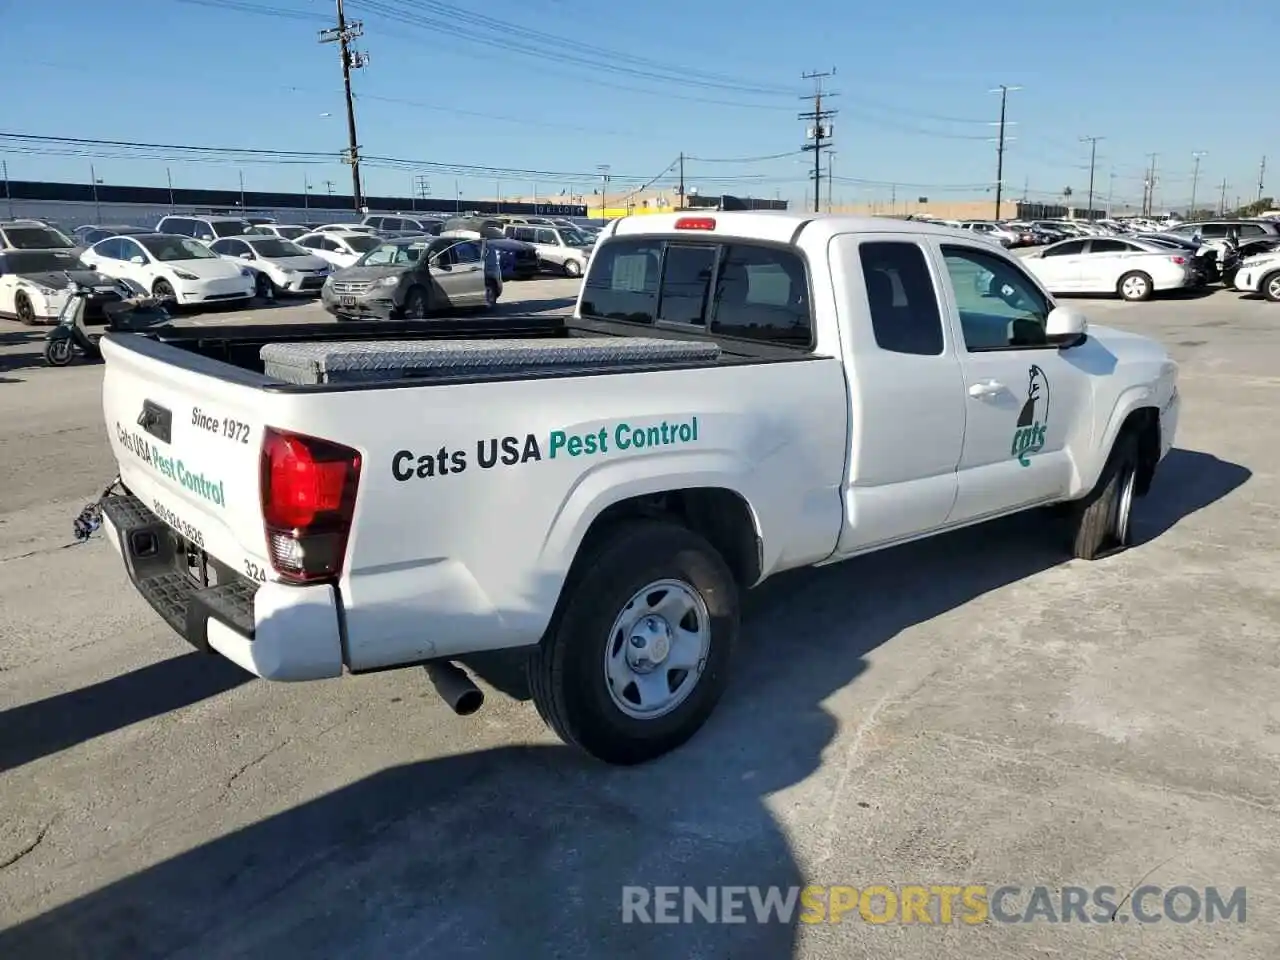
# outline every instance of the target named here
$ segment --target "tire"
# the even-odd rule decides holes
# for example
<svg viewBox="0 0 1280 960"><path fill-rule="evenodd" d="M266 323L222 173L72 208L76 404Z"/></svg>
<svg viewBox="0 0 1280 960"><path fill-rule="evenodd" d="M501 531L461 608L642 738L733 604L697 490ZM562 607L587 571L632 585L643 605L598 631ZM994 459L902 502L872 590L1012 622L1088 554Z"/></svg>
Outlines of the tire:
<svg viewBox="0 0 1280 960"><path fill-rule="evenodd" d="M20 291L15 294L15 314L19 322L27 326L35 325L36 319L33 305L25 292Z"/></svg>
<svg viewBox="0 0 1280 960"><path fill-rule="evenodd" d="M426 291L421 286L414 286L407 292L404 306L401 311L402 319L424 319L428 312L428 297Z"/></svg>
<svg viewBox="0 0 1280 960"><path fill-rule="evenodd" d="M153 296L159 300L177 303L176 295L172 286L167 280L161 279L157 279L153 285L152 292Z"/></svg>
<svg viewBox="0 0 1280 960"><path fill-rule="evenodd" d="M278 297L278 290L272 279L265 273L260 271L256 273L255 282L255 295L261 299L274 300Z"/></svg>
<svg viewBox="0 0 1280 960"><path fill-rule="evenodd" d="M44 351L44 358L51 366L62 367L67 365L71 362L74 352L72 343L70 339L56 339L47 342Z"/></svg>
<svg viewBox="0 0 1280 960"><path fill-rule="evenodd" d="M1132 271L1122 276L1117 285L1117 292L1121 298L1129 302L1139 302L1149 300L1153 291L1153 284L1149 275L1139 271Z"/></svg>
<svg viewBox="0 0 1280 960"><path fill-rule="evenodd" d="M485 288L486 292L485 305L486 309L492 309L497 305L500 295L498 286L494 281L486 281Z"/></svg>
<svg viewBox="0 0 1280 960"><path fill-rule="evenodd" d="M563 272L566 278L576 279L582 275L582 266L575 260L569 260L564 263Z"/></svg>
<svg viewBox="0 0 1280 960"><path fill-rule="evenodd" d="M647 519L615 527L575 563L548 631L529 659L529 685L539 713L561 740L608 764L631 765L652 760L684 744L705 724L727 685L739 621L737 584L721 556L704 538L682 526L665 521ZM683 601L688 614L678 622L697 629L685 654L697 657L697 666L686 670L635 662L646 639L660 650L672 627L664 618L643 616L639 611L659 600ZM658 683L648 692L656 694L646 717L639 685L626 680L660 673L667 683Z"/></svg>
<svg viewBox="0 0 1280 960"><path fill-rule="evenodd" d="M1136 436L1131 432L1125 432L1117 439L1096 486L1084 499L1078 502L1072 512L1073 533L1072 554L1077 559L1094 560L1129 547L1131 541L1132 506L1135 499L1138 464L1138 446Z"/></svg>
<svg viewBox="0 0 1280 960"><path fill-rule="evenodd" d="M1272 302L1280 302L1280 271L1276 271L1262 278L1259 282L1258 288L1265 298Z"/></svg>

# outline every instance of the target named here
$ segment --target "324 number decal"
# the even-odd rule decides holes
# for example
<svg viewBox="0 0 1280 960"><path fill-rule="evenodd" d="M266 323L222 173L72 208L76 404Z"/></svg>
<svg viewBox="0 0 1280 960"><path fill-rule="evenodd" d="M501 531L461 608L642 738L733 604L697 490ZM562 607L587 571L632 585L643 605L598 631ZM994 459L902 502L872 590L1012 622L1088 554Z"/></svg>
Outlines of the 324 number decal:
<svg viewBox="0 0 1280 960"><path fill-rule="evenodd" d="M257 582L266 582L268 578L264 569L257 564L248 560L244 560L244 573L248 578Z"/></svg>

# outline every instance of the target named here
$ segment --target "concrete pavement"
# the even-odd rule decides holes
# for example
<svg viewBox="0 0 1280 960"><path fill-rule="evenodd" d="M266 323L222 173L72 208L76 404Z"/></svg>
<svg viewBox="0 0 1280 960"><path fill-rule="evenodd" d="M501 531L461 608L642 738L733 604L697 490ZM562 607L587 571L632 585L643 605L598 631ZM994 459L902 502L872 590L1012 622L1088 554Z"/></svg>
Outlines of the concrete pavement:
<svg viewBox="0 0 1280 960"><path fill-rule="evenodd" d="M557 745L523 697L513 664L500 660L478 665L495 688L476 717L451 715L416 669L302 686L263 684L220 659L191 654L131 590L115 556L101 539L69 547L72 516L114 473L98 410L101 367L42 368L37 333L0 321L0 927L0 958L293 957L836 958L1275 957L1280 869L1277 536L1280 461L1272 419L1280 396L1280 307L1222 293L1141 304L1079 301L1094 320L1160 337L1182 363L1183 420L1177 446L1137 514L1138 547L1100 563L1068 562L1042 517L1027 516L770 583L750 598L738 673L716 717L688 747L643 769L604 769ZM841 924L622 925L623 885L970 884L1116 886L1122 894L1139 884L1248 887L1246 923L877 925L849 913ZM523 284L542 306L568 297L563 280ZM222 314L192 322L240 322Z"/></svg>

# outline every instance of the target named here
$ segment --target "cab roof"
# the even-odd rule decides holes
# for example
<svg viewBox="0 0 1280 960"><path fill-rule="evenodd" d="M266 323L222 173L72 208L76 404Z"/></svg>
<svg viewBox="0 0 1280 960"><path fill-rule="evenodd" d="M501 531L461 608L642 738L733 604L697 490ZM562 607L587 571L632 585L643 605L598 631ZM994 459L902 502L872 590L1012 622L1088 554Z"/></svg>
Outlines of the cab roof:
<svg viewBox="0 0 1280 960"><path fill-rule="evenodd" d="M908 221L892 218L868 217L793 211L685 211L671 214L648 214L621 218L616 221L614 236L675 235L708 239L748 239L778 243L795 244L802 232L815 231L830 236L848 233L863 233L919 235L923 234L952 237L962 234L955 228L923 221Z"/></svg>

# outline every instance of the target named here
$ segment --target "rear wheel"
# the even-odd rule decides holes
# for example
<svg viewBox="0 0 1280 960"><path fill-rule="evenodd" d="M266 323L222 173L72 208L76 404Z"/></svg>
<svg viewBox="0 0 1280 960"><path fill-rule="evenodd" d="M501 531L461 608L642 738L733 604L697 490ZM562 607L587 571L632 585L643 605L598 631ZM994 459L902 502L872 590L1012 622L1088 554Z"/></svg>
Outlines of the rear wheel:
<svg viewBox="0 0 1280 960"><path fill-rule="evenodd" d="M727 684L738 627L738 588L722 557L704 538L680 525L664 521L648 520L622 525L605 535L591 552L577 561L554 619L529 661L530 688L540 715L562 739L604 762L623 765L642 763L673 750L689 740L708 719Z"/></svg>
<svg viewBox="0 0 1280 960"><path fill-rule="evenodd" d="M1119 294L1125 301L1136 302L1148 300L1151 296L1153 291L1153 284L1151 278L1145 273L1135 271L1126 274L1120 278L1117 288Z"/></svg>
<svg viewBox="0 0 1280 960"><path fill-rule="evenodd" d="M36 321L33 305L25 292L19 291L15 296L15 313L19 322L25 325L34 325Z"/></svg>
<svg viewBox="0 0 1280 960"><path fill-rule="evenodd" d="M568 260L564 265L563 271L565 276L569 278L577 278L581 276L582 272L581 264L576 260Z"/></svg>
<svg viewBox="0 0 1280 960"><path fill-rule="evenodd" d="M1264 277L1259 284L1259 289L1267 300L1274 302L1280 302L1280 270Z"/></svg>
<svg viewBox="0 0 1280 960"><path fill-rule="evenodd" d="M48 341L44 351L44 357L49 364L56 367L61 367L69 364L73 356L73 347L69 338Z"/></svg>

